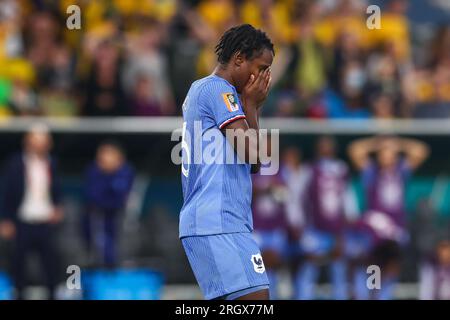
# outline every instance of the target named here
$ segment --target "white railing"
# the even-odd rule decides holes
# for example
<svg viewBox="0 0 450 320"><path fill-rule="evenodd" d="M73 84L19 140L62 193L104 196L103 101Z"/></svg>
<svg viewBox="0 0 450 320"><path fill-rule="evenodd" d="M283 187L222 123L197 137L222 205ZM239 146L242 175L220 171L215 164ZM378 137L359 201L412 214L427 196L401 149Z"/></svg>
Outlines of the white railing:
<svg viewBox="0 0 450 320"><path fill-rule="evenodd" d="M280 129L280 134L332 134L336 135L381 134L430 135L450 135L450 119L422 120L319 120L284 118L262 118L261 127L273 129ZM168 133L182 126L182 117L157 117L153 118L133 117L81 118L57 118L35 117L24 117L22 118L0 119L0 133L17 132L26 131L34 122L42 122L47 124L53 132L60 133Z"/></svg>

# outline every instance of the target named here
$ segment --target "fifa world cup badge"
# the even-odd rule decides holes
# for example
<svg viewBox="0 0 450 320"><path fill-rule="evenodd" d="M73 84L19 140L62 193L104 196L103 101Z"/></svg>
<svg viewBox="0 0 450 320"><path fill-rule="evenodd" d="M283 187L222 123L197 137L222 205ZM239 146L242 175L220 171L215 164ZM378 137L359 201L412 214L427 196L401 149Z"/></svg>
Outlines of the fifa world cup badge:
<svg viewBox="0 0 450 320"><path fill-rule="evenodd" d="M221 95L223 96L223 98L228 110L231 112L235 112L235 111L239 110L239 105L235 96L233 93L225 93Z"/></svg>

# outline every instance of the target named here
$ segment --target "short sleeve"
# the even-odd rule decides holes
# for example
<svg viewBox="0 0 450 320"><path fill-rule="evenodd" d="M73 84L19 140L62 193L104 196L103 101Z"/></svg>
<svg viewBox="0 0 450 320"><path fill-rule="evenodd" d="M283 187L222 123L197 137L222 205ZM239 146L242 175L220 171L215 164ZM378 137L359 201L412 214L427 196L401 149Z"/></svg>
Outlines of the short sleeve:
<svg viewBox="0 0 450 320"><path fill-rule="evenodd" d="M223 81L211 81L202 89L201 96L202 108L203 106L205 112L211 116L219 129L223 128L229 124L239 119L245 119L245 115L235 89L230 85Z"/></svg>

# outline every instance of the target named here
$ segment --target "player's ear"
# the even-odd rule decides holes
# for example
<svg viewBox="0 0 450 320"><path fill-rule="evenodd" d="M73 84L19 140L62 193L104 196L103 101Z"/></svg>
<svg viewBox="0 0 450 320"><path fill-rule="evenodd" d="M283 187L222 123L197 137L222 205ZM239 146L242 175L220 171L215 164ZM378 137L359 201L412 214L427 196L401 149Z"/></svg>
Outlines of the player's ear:
<svg viewBox="0 0 450 320"><path fill-rule="evenodd" d="M236 52L234 55L234 63L236 67L239 67L243 64L245 59L244 60L244 55L240 52Z"/></svg>

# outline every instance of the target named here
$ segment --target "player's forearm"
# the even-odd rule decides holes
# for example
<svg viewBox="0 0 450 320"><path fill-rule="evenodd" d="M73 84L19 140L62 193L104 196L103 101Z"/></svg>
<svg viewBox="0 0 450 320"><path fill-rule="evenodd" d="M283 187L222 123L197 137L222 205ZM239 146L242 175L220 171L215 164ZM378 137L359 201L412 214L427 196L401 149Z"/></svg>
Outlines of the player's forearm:
<svg viewBox="0 0 450 320"><path fill-rule="evenodd" d="M402 139L400 145L400 149L405 153L411 167L413 169L417 168L429 155L429 150L428 146L424 143L416 140L410 139Z"/></svg>
<svg viewBox="0 0 450 320"><path fill-rule="evenodd" d="M259 126L258 111L257 105L249 100L243 98L244 110L249 128L257 130L259 130Z"/></svg>
<svg viewBox="0 0 450 320"><path fill-rule="evenodd" d="M373 138L366 138L362 139L359 139L350 144L350 150L354 150L355 152L364 153L369 153L374 151L377 147L377 139Z"/></svg>
<svg viewBox="0 0 450 320"><path fill-rule="evenodd" d="M249 126L249 129L254 130L256 134L251 136L255 141L249 141L247 150L246 159L256 159L256 163L251 163L251 173L255 173L259 172L260 167L259 150L259 143L260 145L259 136L259 124L258 113L256 107L251 106L246 108L245 110L247 122Z"/></svg>
<svg viewBox="0 0 450 320"><path fill-rule="evenodd" d="M376 140L373 138L366 138L357 140L350 144L348 151L350 158L355 165L358 169L362 169L365 165L370 153L376 149Z"/></svg>
<svg viewBox="0 0 450 320"><path fill-rule="evenodd" d="M404 138L400 140L400 146L401 150L407 153L410 152L418 153L423 154L427 154L429 150L426 144L420 141L413 139L406 139Z"/></svg>

